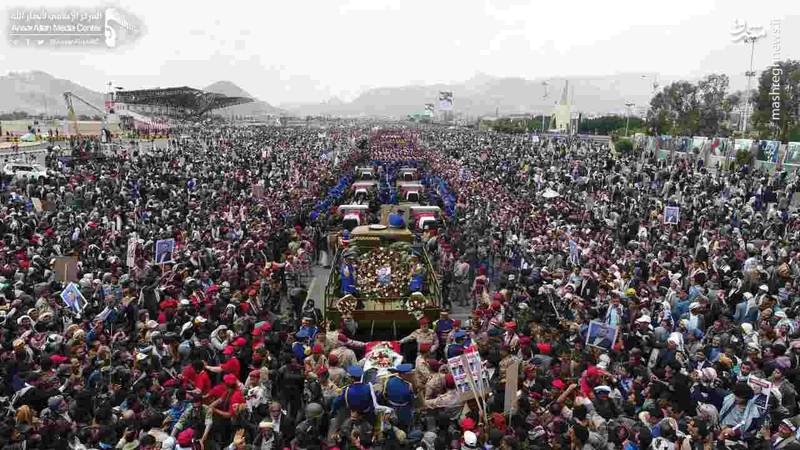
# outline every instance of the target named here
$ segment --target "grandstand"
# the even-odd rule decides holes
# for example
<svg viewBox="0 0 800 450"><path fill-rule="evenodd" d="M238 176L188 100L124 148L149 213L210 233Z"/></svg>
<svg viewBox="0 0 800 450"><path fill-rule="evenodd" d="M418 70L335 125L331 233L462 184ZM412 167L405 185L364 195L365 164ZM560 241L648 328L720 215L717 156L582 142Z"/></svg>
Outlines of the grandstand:
<svg viewBox="0 0 800 450"><path fill-rule="evenodd" d="M209 92L184 86L185 87L145 89L139 90L125 90L116 92L114 98L115 109L119 110L130 109L140 113L179 117L186 118L198 117L210 111L231 106L252 102L253 99L245 97L230 97L222 94Z"/></svg>
<svg viewBox="0 0 800 450"><path fill-rule="evenodd" d="M184 86L185 87L161 88L134 90L123 90L113 93L113 101L106 105L107 110L119 116L125 130L136 130L140 132L162 134L168 131L172 126L182 121L194 121L210 111L231 106L252 102L253 99L246 97L233 97L222 94L209 92Z"/></svg>

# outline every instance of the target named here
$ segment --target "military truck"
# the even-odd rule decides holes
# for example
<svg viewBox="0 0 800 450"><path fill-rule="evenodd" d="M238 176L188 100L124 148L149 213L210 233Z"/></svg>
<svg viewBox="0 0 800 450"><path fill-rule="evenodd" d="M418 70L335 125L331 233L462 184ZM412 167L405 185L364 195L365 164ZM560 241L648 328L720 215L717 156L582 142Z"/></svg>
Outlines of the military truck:
<svg viewBox="0 0 800 450"><path fill-rule="evenodd" d="M325 317L336 325L343 314L349 312L359 325L360 334L370 337L391 335L396 337L402 332L407 332L418 327L418 318L423 315L431 319L437 318L442 306L442 302L438 279L429 257L423 246L414 245L415 233L404 227L396 228L381 224L356 226L350 234L349 242L336 253L325 291ZM359 307L351 312L353 296L348 304L343 298L347 296L342 292L341 273L345 255L352 261L358 293L354 296ZM413 261L422 266L424 273L422 296L415 295L411 305L421 305L420 298L424 298L424 306L409 310L409 298L412 294L408 288Z"/></svg>

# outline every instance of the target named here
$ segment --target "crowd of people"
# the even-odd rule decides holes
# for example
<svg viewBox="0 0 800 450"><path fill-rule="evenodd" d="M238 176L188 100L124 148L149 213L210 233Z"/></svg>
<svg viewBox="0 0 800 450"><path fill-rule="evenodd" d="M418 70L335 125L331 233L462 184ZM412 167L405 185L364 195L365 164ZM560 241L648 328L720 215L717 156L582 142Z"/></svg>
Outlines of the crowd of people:
<svg viewBox="0 0 800 450"><path fill-rule="evenodd" d="M66 160L48 159L49 177L38 180L2 179L0 218L0 377L1 449L327 449L613 449L800 448L796 387L800 379L800 330L798 326L798 220L793 203L797 174L744 168L724 172L691 155L672 154L667 160L641 150L619 155L608 144L573 138L535 137L433 127L414 130L415 146L369 148L367 126L340 124L329 130L251 126L218 126L188 129L167 145L130 147L116 154ZM438 230L423 235L437 272L445 307L437 321L421 318L418 329L392 343L407 357L376 381L365 377L364 356L375 346L350 318L331 324L305 289L337 223L333 193L356 167L372 161L414 159L420 171L440 177L456 200L454 213L443 218ZM489 383L471 396L459 390L447 359L472 352L479 354ZM156 243L172 240L175 246L155 265ZM665 223L665 208L678 208L677 224ZM425 195L434 203L444 195L440 184ZM517 394L507 402L506 386L517 380ZM67 294L72 271L78 293Z"/></svg>

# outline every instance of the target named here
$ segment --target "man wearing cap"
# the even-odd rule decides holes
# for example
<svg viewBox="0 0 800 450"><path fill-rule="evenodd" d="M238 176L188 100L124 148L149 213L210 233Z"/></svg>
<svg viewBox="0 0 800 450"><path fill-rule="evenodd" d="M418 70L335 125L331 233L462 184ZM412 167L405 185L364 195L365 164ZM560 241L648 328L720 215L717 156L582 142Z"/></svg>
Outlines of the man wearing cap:
<svg viewBox="0 0 800 450"><path fill-rule="evenodd" d="M800 443L796 435L798 427L798 418L796 417L783 419L779 424L777 432L771 438L771 450L800 450Z"/></svg>
<svg viewBox="0 0 800 450"><path fill-rule="evenodd" d="M230 440L231 426L231 420L235 414L237 405L245 403L245 399L239 387L239 381L235 375L229 373L223 376L223 382L211 390L209 396L216 399L211 404L214 415L213 434L217 442L226 442Z"/></svg>
<svg viewBox="0 0 800 450"><path fill-rule="evenodd" d="M235 353L236 353L236 348L230 344L222 352L224 356L225 360L220 366L209 366L206 361L202 361L206 369L213 373L233 374L237 379L241 374L241 364Z"/></svg>
<svg viewBox="0 0 800 450"><path fill-rule="evenodd" d="M449 359L450 358L463 354L468 347L472 345L472 344L464 330L459 330L453 333L453 342L447 345L445 349L445 357Z"/></svg>
<svg viewBox="0 0 800 450"><path fill-rule="evenodd" d="M347 371L353 381L349 386L345 387L341 394L333 401L332 408L332 412L336 413L338 409L344 407L351 410L356 410L365 414L371 414L374 409L374 405L372 397L371 389L368 383L360 381L363 375L363 369L358 365L348 366Z"/></svg>
<svg viewBox="0 0 800 450"><path fill-rule="evenodd" d="M414 366L414 371L416 378L416 385L419 387L423 387L431 377L432 373L428 361L431 345L427 343L419 345L419 352L416 358Z"/></svg>
<svg viewBox="0 0 800 450"><path fill-rule="evenodd" d="M408 431L408 427L413 423L413 405L415 396L412 384L409 380L413 366L410 364L401 364L389 370L394 373L385 379L383 387L383 395L386 405L391 407L396 411L398 420L398 426L405 431Z"/></svg>
<svg viewBox="0 0 800 450"><path fill-rule="evenodd" d="M186 408L178 419L171 432L171 436L175 437L185 430L192 429L201 437L199 442L205 443L210 433L214 419L212 406L203 405L203 397L201 393L191 392L186 395L187 400L191 402Z"/></svg>
<svg viewBox="0 0 800 450"><path fill-rule="evenodd" d="M514 353L519 347L519 337L516 332L517 325L515 321L510 321L504 323L505 332L503 336L503 345L508 346Z"/></svg>
<svg viewBox="0 0 800 450"><path fill-rule="evenodd" d="M277 449L278 444L274 430L274 424L269 420L265 419L258 424L259 432L252 444L254 449L263 450L270 450Z"/></svg>
<svg viewBox="0 0 800 450"><path fill-rule="evenodd" d="M342 295L357 295L357 286L356 274L349 254L345 253L343 257L343 261L340 266L340 273L341 289Z"/></svg>
<svg viewBox="0 0 800 450"><path fill-rule="evenodd" d="M313 373L317 373L321 369L327 370L328 362L327 357L323 353L323 349L321 344L317 343L312 346L311 355L306 357L304 361L304 367L306 376Z"/></svg>
<svg viewBox="0 0 800 450"><path fill-rule="evenodd" d="M437 409L441 408L451 419L457 418L460 414L462 407L459 394L456 388L455 380L452 374L448 373L444 375L444 384L445 392L431 399L426 399L424 403L426 409Z"/></svg>
<svg viewBox="0 0 800 450"><path fill-rule="evenodd" d="M419 351L419 346L425 343L430 344L431 352L435 352L439 345L439 340L436 334L429 328L429 319L423 316L419 321L419 328L400 340L399 343L402 344L413 341L417 342L418 346L418 353Z"/></svg>
<svg viewBox="0 0 800 450"><path fill-rule="evenodd" d="M440 317L433 324L433 329L439 341L443 345L447 345L447 335L453 328L453 320L449 316L449 311L443 308L440 312Z"/></svg>

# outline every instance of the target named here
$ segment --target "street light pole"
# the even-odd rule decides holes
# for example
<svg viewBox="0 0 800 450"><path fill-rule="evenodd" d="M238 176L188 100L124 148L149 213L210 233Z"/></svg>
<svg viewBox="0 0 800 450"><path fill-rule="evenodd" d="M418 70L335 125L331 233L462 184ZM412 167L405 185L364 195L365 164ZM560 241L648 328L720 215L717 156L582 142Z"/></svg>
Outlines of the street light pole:
<svg viewBox="0 0 800 450"><path fill-rule="evenodd" d="M767 32L760 26L750 26L744 21L736 20L731 32L732 38L732 42L736 43L741 42L751 45L751 50L749 70L745 74L747 78L747 93L742 118L741 131L744 136L747 130L747 124L752 98L751 90L752 82L752 78L756 75L753 69L754 49L756 42L765 37Z"/></svg>
<svg viewBox="0 0 800 450"><path fill-rule="evenodd" d="M744 135L747 130L747 124L750 113L752 98L751 86L753 77L755 76L755 72L753 68L754 51L755 43L762 37L758 36L746 37L745 42L751 44L751 50L749 70L745 74L747 78L747 100L745 106L745 112L742 123L742 134Z"/></svg>
<svg viewBox="0 0 800 450"><path fill-rule="evenodd" d="M626 107L628 108L626 117L626 121L625 136L628 137L629 124L630 112L630 108L635 105L633 104L635 103L625 103Z"/></svg>

